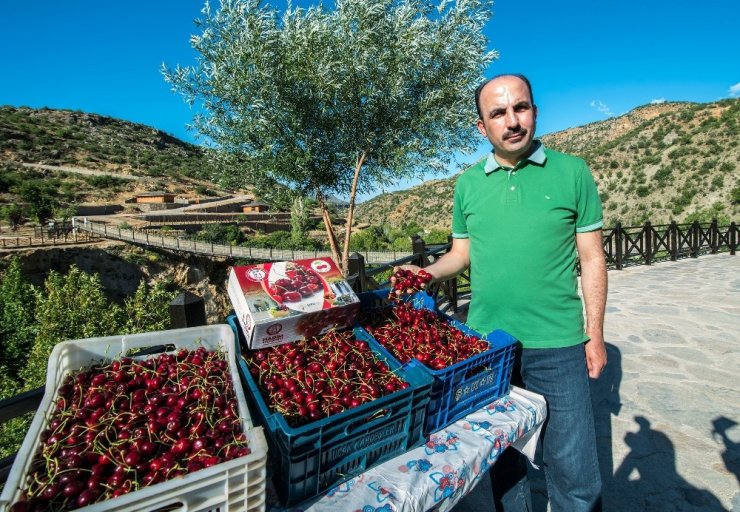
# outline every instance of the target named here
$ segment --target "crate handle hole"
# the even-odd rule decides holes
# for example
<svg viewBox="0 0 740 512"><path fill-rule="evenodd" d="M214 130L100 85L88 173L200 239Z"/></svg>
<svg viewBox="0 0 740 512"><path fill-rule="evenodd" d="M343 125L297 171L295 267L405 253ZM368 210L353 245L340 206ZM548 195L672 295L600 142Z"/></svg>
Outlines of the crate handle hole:
<svg viewBox="0 0 740 512"><path fill-rule="evenodd" d="M185 509L185 505L182 501L178 501L167 505L165 505L149 511L150 512L172 512L177 510L184 511Z"/></svg>
<svg viewBox="0 0 740 512"><path fill-rule="evenodd" d="M365 426L367 423L387 417L391 411L388 409L381 409L366 417L360 419L348 425L345 430L345 433L348 434L352 433L356 429Z"/></svg>
<svg viewBox="0 0 740 512"><path fill-rule="evenodd" d="M465 375L465 379L468 379L482 373L493 370L492 366L486 365L481 365L468 371Z"/></svg>
<svg viewBox="0 0 740 512"><path fill-rule="evenodd" d="M156 346L141 348L143 347L134 348L130 349L125 352L124 357L140 356L145 355L150 355L162 353L169 352L176 350L176 346L172 344L166 344L164 345L156 345Z"/></svg>

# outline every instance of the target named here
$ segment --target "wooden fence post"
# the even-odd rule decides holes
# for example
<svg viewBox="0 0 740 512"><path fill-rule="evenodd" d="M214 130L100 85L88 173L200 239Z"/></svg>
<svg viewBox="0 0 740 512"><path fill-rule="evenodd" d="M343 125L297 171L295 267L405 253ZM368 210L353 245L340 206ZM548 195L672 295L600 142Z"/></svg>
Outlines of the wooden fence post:
<svg viewBox="0 0 740 512"><path fill-rule="evenodd" d="M699 251L699 238L700 226L698 220L692 223L691 228L691 243L690 241L691 249L691 257L694 258L698 257Z"/></svg>
<svg viewBox="0 0 740 512"><path fill-rule="evenodd" d="M670 232L669 237L669 248L672 261L676 261L678 256L678 235L677 230L678 230L676 221L672 221L669 228Z"/></svg>
<svg viewBox="0 0 740 512"><path fill-rule="evenodd" d="M730 226L729 237L729 246L730 254L735 256L737 244L737 227L735 222L731 222Z"/></svg>
<svg viewBox="0 0 740 512"><path fill-rule="evenodd" d="M357 276L353 288L355 292L362 293L366 291L365 261L364 256L358 252L354 252L349 256L347 274L348 276Z"/></svg>
<svg viewBox="0 0 740 512"><path fill-rule="evenodd" d="M622 270L623 266L623 238L622 227L621 222L617 222L614 229L615 249L615 254L616 270Z"/></svg>
<svg viewBox="0 0 740 512"><path fill-rule="evenodd" d="M427 263L425 255L425 242L422 238L417 235L411 236L412 248L412 252L416 257L417 265L421 267L425 267Z"/></svg>
<svg viewBox="0 0 740 512"><path fill-rule="evenodd" d="M653 256L653 232L650 220L645 223L643 230L644 242L645 259L646 265L651 265Z"/></svg>
<svg viewBox="0 0 740 512"><path fill-rule="evenodd" d="M714 218L711 223L710 230L710 245L712 254L717 254L719 249L718 245L718 238L719 240L718 231L718 222L716 218Z"/></svg>

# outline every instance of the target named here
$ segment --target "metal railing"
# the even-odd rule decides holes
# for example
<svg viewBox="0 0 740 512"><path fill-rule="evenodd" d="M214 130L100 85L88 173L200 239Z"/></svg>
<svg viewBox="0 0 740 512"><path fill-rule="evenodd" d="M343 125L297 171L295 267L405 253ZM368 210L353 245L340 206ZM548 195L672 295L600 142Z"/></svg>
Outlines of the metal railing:
<svg viewBox="0 0 740 512"><path fill-rule="evenodd" d="M709 253L713 254L726 251L734 255L738 244L738 228L735 222L720 227L715 219L710 223L677 224L673 223L653 226L649 221L641 226L622 227L618 222L614 228L603 230L603 245L609 268L620 270L627 266L645 264L649 265L655 262L668 260L675 261L680 258L693 257Z"/></svg>
<svg viewBox="0 0 740 512"><path fill-rule="evenodd" d="M323 250L303 250L247 247L184 239L174 236L167 236L163 233L155 234L151 233L147 230L138 230L132 227L111 226L100 222L84 221L76 217L74 224L77 230L83 231L101 237L123 241L147 247L158 248L172 251L189 253L213 257L225 257L231 259L243 259L255 261L284 261L322 257L331 257L331 252ZM411 256L410 252L396 251L363 251L363 256L368 264L380 264L387 263Z"/></svg>

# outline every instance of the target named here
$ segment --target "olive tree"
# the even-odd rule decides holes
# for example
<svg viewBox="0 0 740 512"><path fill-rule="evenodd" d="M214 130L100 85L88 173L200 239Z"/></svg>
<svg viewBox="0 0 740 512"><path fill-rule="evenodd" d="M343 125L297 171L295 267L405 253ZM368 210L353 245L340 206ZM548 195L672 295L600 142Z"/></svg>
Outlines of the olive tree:
<svg viewBox="0 0 740 512"><path fill-rule="evenodd" d="M223 0L215 12L206 3L202 19L195 21L203 32L190 38L198 56L195 66L162 69L166 80L191 103L200 107L193 126L223 154L242 161L238 176L229 176L232 184L236 178L244 185L279 183L318 200L334 258L346 272L356 194L370 193L382 186L448 169L455 152L470 149L477 143L473 129L475 114L473 91L495 54L487 50L483 29L491 14L492 0L442 0L437 6L419 0L336 0L332 10L319 5L303 9L289 7L281 12L256 0ZM327 196L334 194L349 198L343 246L338 245L327 203Z"/></svg>

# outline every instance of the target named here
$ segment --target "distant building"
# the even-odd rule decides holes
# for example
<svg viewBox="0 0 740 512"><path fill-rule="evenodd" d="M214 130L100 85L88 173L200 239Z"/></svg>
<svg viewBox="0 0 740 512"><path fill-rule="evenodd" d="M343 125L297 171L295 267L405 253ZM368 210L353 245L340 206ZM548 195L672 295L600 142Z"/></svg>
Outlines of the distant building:
<svg viewBox="0 0 740 512"><path fill-rule="evenodd" d="M166 192L158 191L154 191L137 194L134 199L136 203L173 203L175 199L175 194Z"/></svg>
<svg viewBox="0 0 740 512"><path fill-rule="evenodd" d="M261 201L252 201L247 203L242 206L242 213L257 213L266 212L269 208L269 204Z"/></svg>

